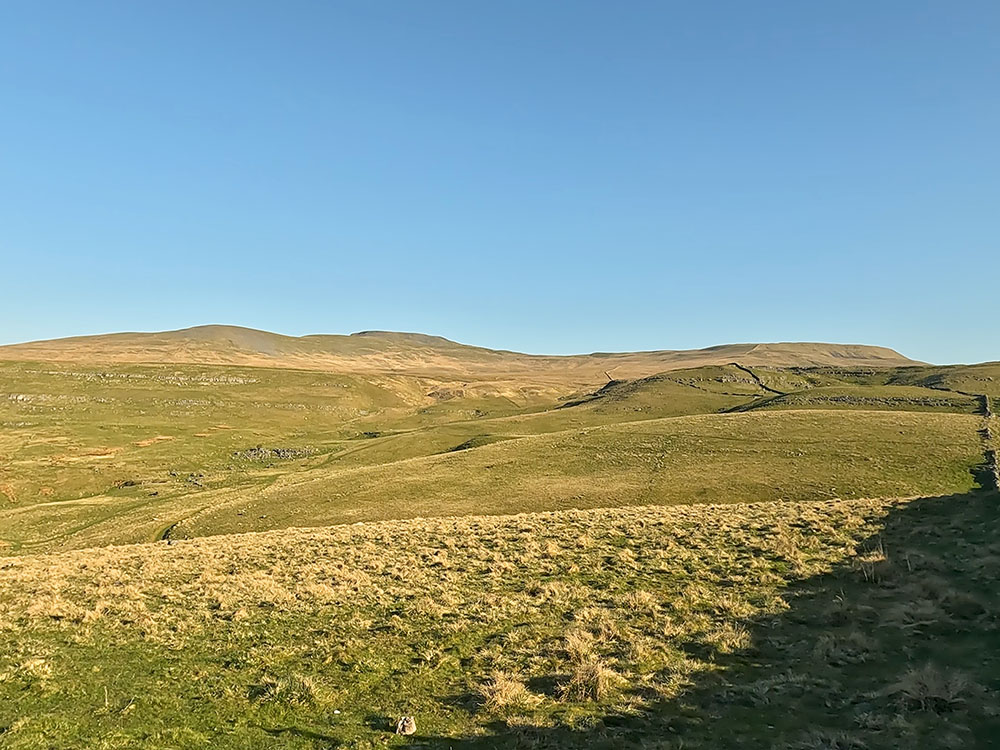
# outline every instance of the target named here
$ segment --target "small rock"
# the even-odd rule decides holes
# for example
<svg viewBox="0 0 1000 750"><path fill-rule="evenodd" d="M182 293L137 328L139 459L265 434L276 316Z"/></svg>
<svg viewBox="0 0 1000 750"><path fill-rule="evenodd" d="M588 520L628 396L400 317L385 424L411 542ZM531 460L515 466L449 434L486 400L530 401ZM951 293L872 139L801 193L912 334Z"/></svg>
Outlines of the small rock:
<svg viewBox="0 0 1000 750"><path fill-rule="evenodd" d="M403 735L413 735L416 731L416 724L413 716L403 716L398 721L396 725L396 734Z"/></svg>

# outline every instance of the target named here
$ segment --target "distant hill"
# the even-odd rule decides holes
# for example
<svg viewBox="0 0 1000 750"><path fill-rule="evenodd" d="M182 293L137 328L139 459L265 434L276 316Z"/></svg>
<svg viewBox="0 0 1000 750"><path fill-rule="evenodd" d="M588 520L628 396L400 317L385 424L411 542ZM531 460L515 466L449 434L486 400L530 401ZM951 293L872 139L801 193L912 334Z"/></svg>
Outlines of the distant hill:
<svg viewBox="0 0 1000 750"><path fill-rule="evenodd" d="M347 335L312 335L295 337L235 326L210 325L157 333L120 333L49 340L0 347L0 360L77 361L91 363L161 363L279 367L347 373L390 373L457 378L493 378L525 375L580 382L601 382L609 376L615 379L643 377L668 370L736 362L748 366L803 367L812 366L889 367L920 364L887 347L818 343L729 344L694 350L665 350L623 353L597 353L565 356L533 355L461 344L441 337L411 333L368 331Z"/></svg>

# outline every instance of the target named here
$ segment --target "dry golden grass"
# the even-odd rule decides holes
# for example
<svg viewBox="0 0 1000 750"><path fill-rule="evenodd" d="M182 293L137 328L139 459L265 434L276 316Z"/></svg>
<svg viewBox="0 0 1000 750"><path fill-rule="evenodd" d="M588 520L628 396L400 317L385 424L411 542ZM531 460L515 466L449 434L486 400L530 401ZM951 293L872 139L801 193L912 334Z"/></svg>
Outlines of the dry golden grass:
<svg viewBox="0 0 1000 750"><path fill-rule="evenodd" d="M220 619L240 619L265 609L287 612L310 611L323 604L338 603L360 607L388 600L407 599L416 591L432 603L501 584L526 564L549 575L583 570L606 549L610 539L630 540L625 547L612 547L616 567L632 571L680 565L730 564L740 559L746 567L741 577L752 580L757 562L738 550L752 547L787 560L790 555L790 533L785 517L796 520L795 536L814 526L838 529L824 544L846 544L858 527L892 507L882 500L801 504L655 507L370 523L314 529L296 529L131 546L97 548L50 555L0 559L0 630L53 621L69 628L99 621L114 628L141 629L146 637L172 639L204 629ZM580 626L566 638L618 638L619 622L605 607L586 606L593 592L567 579L539 583L536 578L507 603L515 607L572 606ZM671 606L679 611L715 608L722 616L747 615L757 610L733 592L718 600L712 587L700 592L687 583ZM655 616L659 599L649 591L622 592L622 611ZM489 604L472 599L473 611L491 617ZM805 574L816 571L816 561L795 563ZM516 566L503 550L513 545L519 550Z"/></svg>
<svg viewBox="0 0 1000 750"><path fill-rule="evenodd" d="M599 701L606 700L625 681L621 676L605 664L601 658L596 656L591 656L580 660L574 660L571 664L569 677L560 687L560 694L565 700L582 701Z"/></svg>
<svg viewBox="0 0 1000 750"><path fill-rule="evenodd" d="M482 697L485 708L494 713L502 714L530 708L541 699L529 691L521 677L500 671L496 671L490 676L489 680L479 686L478 691Z"/></svg>
<svg viewBox="0 0 1000 750"><path fill-rule="evenodd" d="M234 326L201 326L184 330L153 333L124 333L41 341L0 347L0 360L28 360L118 363L170 363L280 367L346 373L403 373L437 377L504 377L529 375L559 381L603 383L609 370L617 377L638 377L668 370L710 364L725 364L737 360L749 365L792 366L853 364L860 367L889 367L916 363L884 347L813 343L740 344L685 351L656 351L597 355L539 356L465 345L430 335L372 331L361 334L293 337Z"/></svg>
<svg viewBox="0 0 1000 750"><path fill-rule="evenodd" d="M998 598L980 586L1000 573L1000 545L968 535L968 526L989 540L992 527L969 520L951 530L942 508L961 502L978 518L992 506L978 495L947 501L868 500L633 508L384 522L315 529L298 529L0 559L0 736L11 749L92 746L112 735L128 747L311 747L314 742L362 748L394 740L385 728L401 715L416 715L422 744L468 750L536 744L553 747L638 747L682 729L688 747L739 747L910 746L919 737L955 736L967 743L991 723L988 648L969 659L969 644L988 643Z"/></svg>

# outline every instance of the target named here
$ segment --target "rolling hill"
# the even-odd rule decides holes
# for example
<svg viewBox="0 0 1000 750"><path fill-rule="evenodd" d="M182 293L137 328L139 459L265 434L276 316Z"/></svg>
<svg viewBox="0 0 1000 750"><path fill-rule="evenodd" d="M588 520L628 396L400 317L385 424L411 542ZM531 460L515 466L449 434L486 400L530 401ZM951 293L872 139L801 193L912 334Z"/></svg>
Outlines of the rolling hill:
<svg viewBox="0 0 1000 750"><path fill-rule="evenodd" d="M344 373L393 373L442 378L474 378L487 379L524 377L580 383L601 383L609 380L642 377L669 370L706 365L723 365L736 361L749 366L791 367L798 366L884 367L919 364L890 349L872 346L816 343L730 344L695 350L672 350L556 356L528 354L464 345L439 337L421 334L373 331L344 335L313 335L294 337L241 327L212 325L158 333L120 333L49 340L0 347L0 360L70 361L92 363L160 363L280 367Z"/></svg>
<svg viewBox="0 0 1000 750"><path fill-rule="evenodd" d="M523 376L494 381L447 380L399 373L344 373L248 366L0 361L0 550L25 552L154 540L169 532L176 537L366 520L621 505L926 494L963 491L988 482L991 435L983 424L984 410L1000 379L1000 366L790 367L707 365L583 388Z"/></svg>

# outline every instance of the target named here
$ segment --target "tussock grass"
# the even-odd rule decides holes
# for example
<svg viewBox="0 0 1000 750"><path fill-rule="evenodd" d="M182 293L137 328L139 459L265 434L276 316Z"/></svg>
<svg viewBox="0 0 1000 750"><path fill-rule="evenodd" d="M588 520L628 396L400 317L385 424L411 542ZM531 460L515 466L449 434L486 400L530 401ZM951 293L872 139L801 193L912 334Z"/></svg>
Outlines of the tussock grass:
<svg viewBox="0 0 1000 750"><path fill-rule="evenodd" d="M888 694L899 699L902 706L906 709L937 713L953 711L979 696L983 689L962 672L931 664L920 667L908 670L899 680L888 688Z"/></svg>
<svg viewBox="0 0 1000 750"><path fill-rule="evenodd" d="M571 662L569 675L565 682L560 686L560 694L565 700L578 701L601 701L605 700L621 687L624 681L620 675L605 664L599 656L590 655L580 659L575 659Z"/></svg>
<svg viewBox="0 0 1000 750"><path fill-rule="evenodd" d="M533 695L524 684L523 679L516 675L509 674L501 671L493 672L489 679L478 687L478 691L483 700L484 706L488 711L500 714L529 709L540 700L539 696Z"/></svg>
<svg viewBox="0 0 1000 750"><path fill-rule="evenodd" d="M248 691L247 696L250 701L279 703L294 706L309 706L318 704L320 691L314 678L295 674L291 674L285 677L266 675L257 683L253 684Z"/></svg>
<svg viewBox="0 0 1000 750"><path fill-rule="evenodd" d="M0 736L9 748L97 746L107 736L129 747L309 747L316 742L359 748L397 741L387 728L401 715L416 715L420 743L463 750L531 744L552 747L644 747L652 740L683 736L687 747L823 747L858 741L868 747L948 747L956 737L968 746L996 726L996 575L1000 558L994 497L969 495L916 501L842 501L655 507L388 522L231 536L3 559L0 568ZM891 586L865 577L864 568L880 550L895 564Z"/></svg>

